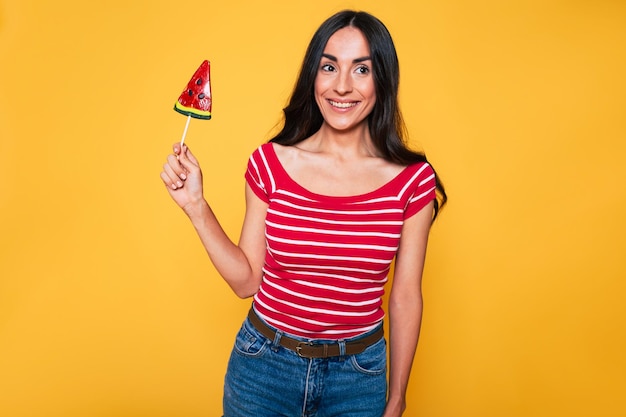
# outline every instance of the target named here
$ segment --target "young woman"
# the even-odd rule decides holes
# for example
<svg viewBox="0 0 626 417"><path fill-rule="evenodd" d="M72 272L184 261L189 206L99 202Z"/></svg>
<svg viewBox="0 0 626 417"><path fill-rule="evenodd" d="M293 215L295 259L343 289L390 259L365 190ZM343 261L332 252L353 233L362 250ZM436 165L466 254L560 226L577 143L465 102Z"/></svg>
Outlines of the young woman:
<svg viewBox="0 0 626 417"><path fill-rule="evenodd" d="M225 234L204 197L200 164L188 148L176 144L160 175L170 194L190 219L217 270L239 297L253 297L252 307L237 336L228 366L224 390L224 417L301 416L400 417L406 406L406 391L419 334L422 311L421 280L430 225L447 199L443 186L423 154L409 150L404 143L404 127L398 106L399 67L394 44L384 24L365 12L343 11L323 22L309 45L291 100L285 110L283 131L251 154L246 175L246 213L239 243L235 244ZM382 296L392 260L396 259L388 310L390 362L387 379L387 342L383 336Z"/></svg>

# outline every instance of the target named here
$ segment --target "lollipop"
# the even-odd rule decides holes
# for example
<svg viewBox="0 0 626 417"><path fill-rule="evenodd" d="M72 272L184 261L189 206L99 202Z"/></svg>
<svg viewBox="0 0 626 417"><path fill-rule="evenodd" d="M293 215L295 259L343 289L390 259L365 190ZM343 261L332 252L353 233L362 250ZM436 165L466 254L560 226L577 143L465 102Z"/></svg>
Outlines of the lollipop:
<svg viewBox="0 0 626 417"><path fill-rule="evenodd" d="M210 78L210 62L205 59L196 71L188 83L185 89L180 95L174 107L175 111L188 116L183 134L181 140L181 147L184 142L191 117L206 120L211 119L212 100Z"/></svg>

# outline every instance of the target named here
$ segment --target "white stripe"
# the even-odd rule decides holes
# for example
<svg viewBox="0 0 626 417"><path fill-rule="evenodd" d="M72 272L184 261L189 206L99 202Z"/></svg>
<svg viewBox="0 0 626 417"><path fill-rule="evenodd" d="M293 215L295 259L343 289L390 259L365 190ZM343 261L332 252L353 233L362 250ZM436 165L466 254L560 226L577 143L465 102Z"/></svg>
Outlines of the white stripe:
<svg viewBox="0 0 626 417"><path fill-rule="evenodd" d="M276 184L271 170L269 166L269 164L263 151L262 147L259 147L259 153L262 159L271 183L271 193L274 193L276 190ZM270 193L268 189L268 191L268 196Z"/></svg>
<svg viewBox="0 0 626 417"><path fill-rule="evenodd" d="M390 264L390 260L385 260L369 258L359 257L335 256L328 256L312 254L291 253L287 252L279 251L274 249L268 248L270 252L276 254L292 258L317 259L345 261L364 262L374 263L379 264ZM322 268L343 269L335 266L330 266L302 265L308 268L315 268L317 267ZM379 273L366 270L361 270L373 273Z"/></svg>
<svg viewBox="0 0 626 417"><path fill-rule="evenodd" d="M258 176L258 175L255 177L254 171L249 169L248 172L249 172L253 182L255 183L258 188L264 191L265 191L265 189L264 185ZM259 178L258 180L256 179Z"/></svg>
<svg viewBox="0 0 626 417"><path fill-rule="evenodd" d="M345 204L353 205L357 205L370 204L384 202L398 202L399 200L397 196L386 196L362 201L348 202ZM311 199L300 194L295 193L285 190L281 189L276 191L276 195L283 195L292 197L301 200L312 202L320 202L319 200ZM322 197L339 198L354 198L359 196L324 196Z"/></svg>
<svg viewBox="0 0 626 417"><path fill-rule="evenodd" d="M254 181L259 187L260 188L265 191L266 195L268 192L262 180L262 178L260 174L258 166L253 158L250 158L250 162L251 162L256 172L256 175L252 174Z"/></svg>
<svg viewBox="0 0 626 417"><path fill-rule="evenodd" d="M298 215L281 212L271 208L266 211L273 214L284 217L289 218L327 224L342 225L375 225L392 226L401 225L404 223L401 221L338 221Z"/></svg>
<svg viewBox="0 0 626 417"><path fill-rule="evenodd" d="M373 199L363 201L359 201L351 203L349 204L355 204L353 205L362 204L371 204L385 202L397 202L400 200L395 196L387 196L385 197L381 197Z"/></svg>
<svg viewBox="0 0 626 417"><path fill-rule="evenodd" d="M296 280L291 281L300 285L307 286L319 289L323 289L331 291L340 292L351 294L366 294L372 292L376 292L383 291L384 287L382 286L378 287L374 287L363 289L358 290L354 289L347 289L332 285L319 284L308 281ZM382 283L386 283L386 279L385 281Z"/></svg>
<svg viewBox="0 0 626 417"><path fill-rule="evenodd" d="M425 162L420 168L411 178L405 185L397 196L401 199L402 196L415 180L429 165Z"/></svg>
<svg viewBox="0 0 626 417"><path fill-rule="evenodd" d="M265 292L261 286L260 292L266 297L274 301L284 305L290 306L290 307L309 312L335 316L346 317L346 316L355 317L362 317L371 315L375 313L378 309L371 310L367 312L358 312L338 311L325 309L315 308L308 308L305 306L298 304L279 299Z"/></svg>
<svg viewBox="0 0 626 417"><path fill-rule="evenodd" d="M379 297L365 301L356 302L352 302L344 300L334 299L329 298L312 296L294 291L290 290L271 281L263 279L267 285L272 287L283 292L299 298L303 298L309 300L321 302L326 302L334 304L345 305L357 307L364 306L380 302L380 297ZM263 289L260 290L264 293L266 292Z"/></svg>
<svg viewBox="0 0 626 417"><path fill-rule="evenodd" d="M266 232L267 239L277 242L296 245L302 246L323 247L353 249L380 250L378 251L396 252L397 246L392 247L390 246L373 245L355 244L345 244L325 242L319 242L303 240L287 239L274 236Z"/></svg>
<svg viewBox="0 0 626 417"><path fill-rule="evenodd" d="M420 182L420 183L417 185L422 186L428 182L434 179L435 177L434 173L428 177Z"/></svg>
<svg viewBox="0 0 626 417"><path fill-rule="evenodd" d="M272 201L279 204L289 207L304 211L344 215L342 216L359 215L379 214L398 213L402 213L402 209L391 209L369 210L332 210L320 209L302 206L280 199L273 199Z"/></svg>
<svg viewBox="0 0 626 417"><path fill-rule="evenodd" d="M415 196L410 199L410 203L412 203L422 198L431 192L436 188L434 187L433 187L428 190L422 193L417 196Z"/></svg>
<svg viewBox="0 0 626 417"><path fill-rule="evenodd" d="M355 283L375 283L384 285L387 282L388 278L386 275L383 279L369 279L359 278L351 276L346 276L337 274L333 274L309 271L303 271L288 269L284 269L284 272L288 273L292 275L305 276L318 277L333 278ZM262 269L265 274L278 279L285 279L269 271L264 267ZM390 268L386 268L386 269L380 272L383 273L387 272ZM289 264L279 263L281 266ZM356 271L353 268L352 271Z"/></svg>
<svg viewBox="0 0 626 417"><path fill-rule="evenodd" d="M290 329L294 330L298 333L310 334L319 333L330 335L343 334L350 332L365 333L377 327L379 323L375 323L372 325L364 327L359 327L348 330L322 330L314 332L289 325L281 321L272 319L257 312L260 317L274 327L282 329ZM335 325L344 325L341 323L332 323L324 322L288 315L286 316L308 323L320 326L321 327L329 327ZM284 313L280 312L264 303L255 296L255 302L262 306L266 309L279 314L284 315Z"/></svg>
<svg viewBox="0 0 626 417"><path fill-rule="evenodd" d="M270 221L266 221L266 224L281 230L285 230L302 232L306 232L329 235L350 236L382 237L385 238L401 238L399 233L366 232L346 231L340 231L327 229L323 229L302 227L291 226L275 223Z"/></svg>
<svg viewBox="0 0 626 417"><path fill-rule="evenodd" d="M318 202L315 200L311 199L299 194L293 193L289 191L281 189L276 191L277 196L278 195L284 195L288 196L309 202Z"/></svg>

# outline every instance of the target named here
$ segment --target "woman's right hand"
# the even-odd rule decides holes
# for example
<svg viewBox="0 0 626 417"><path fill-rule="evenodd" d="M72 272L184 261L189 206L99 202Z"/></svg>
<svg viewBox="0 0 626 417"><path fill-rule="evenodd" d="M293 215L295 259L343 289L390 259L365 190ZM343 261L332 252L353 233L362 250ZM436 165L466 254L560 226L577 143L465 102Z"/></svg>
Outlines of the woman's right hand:
<svg viewBox="0 0 626 417"><path fill-rule="evenodd" d="M166 162L160 175L170 195L177 204L187 213L195 205L204 201L202 178L202 172L197 160L186 145L181 146L179 142L173 145L173 154L168 155Z"/></svg>
<svg viewBox="0 0 626 417"><path fill-rule="evenodd" d="M169 155L161 173L161 178L169 193L190 219L208 255L219 273L238 296L242 298L252 297L258 291L263 275L262 271L266 252L265 221L268 205L258 197L250 187L246 184L246 212L239 242L235 244L222 228L203 195L202 173L198 161L187 147L176 143L173 147L173 154Z"/></svg>

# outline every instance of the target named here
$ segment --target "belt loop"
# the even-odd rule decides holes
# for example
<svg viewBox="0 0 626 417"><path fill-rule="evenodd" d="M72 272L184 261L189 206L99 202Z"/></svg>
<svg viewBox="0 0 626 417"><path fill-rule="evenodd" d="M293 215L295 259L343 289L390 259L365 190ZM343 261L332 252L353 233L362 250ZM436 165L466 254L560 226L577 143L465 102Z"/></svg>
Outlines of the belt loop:
<svg viewBox="0 0 626 417"><path fill-rule="evenodd" d="M275 335L274 339L272 343L272 349L275 353L277 351L279 346L280 346L280 340L283 334L283 332L277 329L275 333Z"/></svg>
<svg viewBox="0 0 626 417"><path fill-rule="evenodd" d="M343 360L346 353L346 344L345 340L341 339L337 341L337 342L339 346L339 355L342 361Z"/></svg>

